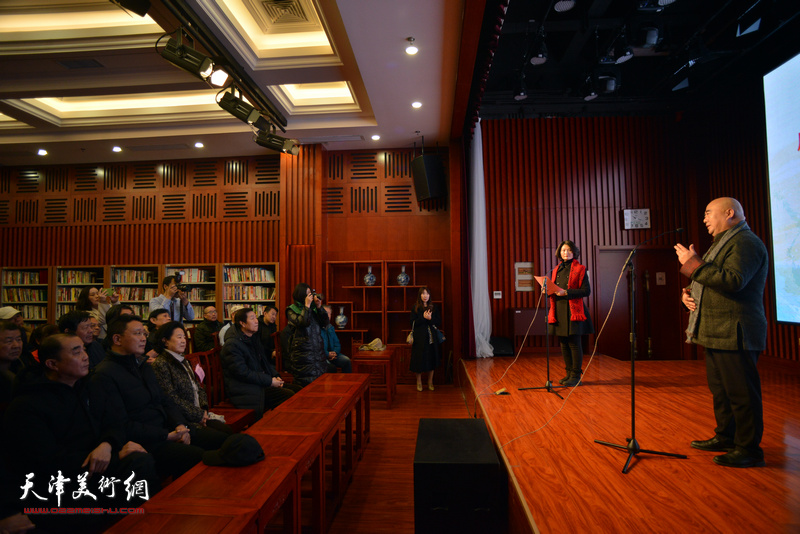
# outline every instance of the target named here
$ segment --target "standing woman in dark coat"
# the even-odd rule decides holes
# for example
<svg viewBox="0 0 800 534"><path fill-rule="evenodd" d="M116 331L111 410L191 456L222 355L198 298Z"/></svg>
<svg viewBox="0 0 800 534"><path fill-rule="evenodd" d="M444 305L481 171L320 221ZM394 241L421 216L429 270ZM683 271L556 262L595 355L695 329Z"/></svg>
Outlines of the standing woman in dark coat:
<svg viewBox="0 0 800 534"><path fill-rule="evenodd" d="M555 334L558 338L567 374L559 383L571 387L579 384L582 371L583 352L581 336L594 333L593 325L584 298L589 296L591 292L589 281L585 267L578 262L580 251L573 241L565 240L556 249L556 257L560 262L553 271L551 281L560 288L565 288L550 297L550 307L548 320L550 336Z"/></svg>
<svg viewBox="0 0 800 534"><path fill-rule="evenodd" d="M422 380L422 373L429 372L428 379L428 390L434 390L433 380L434 376L434 371L438 366L441 358L440 347L434 329L441 327L441 316L439 310L434 307L428 288L423 286L419 291L417 300L411 311L411 318L413 333L413 341L411 349L410 370L416 374L418 391L423 391Z"/></svg>
<svg viewBox="0 0 800 534"><path fill-rule="evenodd" d="M322 329L329 323L327 313L321 307L321 303L312 292L310 285L303 283L298 283L292 294L294 303L286 308L287 323L291 328L292 332L289 342L289 353L292 370L297 384L305 386L326 372L328 365L328 359L324 349L324 342L322 336Z"/></svg>

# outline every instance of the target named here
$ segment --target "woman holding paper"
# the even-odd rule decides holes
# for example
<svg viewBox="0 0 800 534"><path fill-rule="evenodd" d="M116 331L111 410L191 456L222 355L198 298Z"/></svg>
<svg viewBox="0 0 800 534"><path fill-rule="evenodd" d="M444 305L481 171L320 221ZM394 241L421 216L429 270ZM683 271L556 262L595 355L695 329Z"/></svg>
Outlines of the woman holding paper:
<svg viewBox="0 0 800 534"><path fill-rule="evenodd" d="M588 309L584 302L584 298L589 296L591 291L586 268L578 262L579 248L571 240L565 240L557 247L555 256L560 261L553 271L550 282L556 285L556 291L550 295L550 307L548 321L550 334L558 337L567 374L559 383L571 387L579 384L582 371L583 352L582 347L582 336L593 333L594 331Z"/></svg>

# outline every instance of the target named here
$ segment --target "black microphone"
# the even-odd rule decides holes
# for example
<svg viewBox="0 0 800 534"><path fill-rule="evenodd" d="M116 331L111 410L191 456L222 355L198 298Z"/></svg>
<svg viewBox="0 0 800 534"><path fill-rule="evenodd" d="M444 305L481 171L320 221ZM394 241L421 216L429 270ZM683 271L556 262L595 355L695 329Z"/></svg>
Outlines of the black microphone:
<svg viewBox="0 0 800 534"><path fill-rule="evenodd" d="M664 232L648 239L638 244L634 247L634 251L643 245L654 240L666 235L673 233L680 233L684 232L684 228L680 227L682 228L678 228Z"/></svg>

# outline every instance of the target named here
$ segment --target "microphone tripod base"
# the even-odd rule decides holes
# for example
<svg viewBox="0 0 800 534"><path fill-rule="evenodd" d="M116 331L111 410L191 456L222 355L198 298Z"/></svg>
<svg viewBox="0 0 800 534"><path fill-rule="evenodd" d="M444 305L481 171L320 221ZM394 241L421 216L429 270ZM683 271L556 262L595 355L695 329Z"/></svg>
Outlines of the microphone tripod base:
<svg viewBox="0 0 800 534"><path fill-rule="evenodd" d="M563 397L555 390L559 388L565 388L569 386L561 385L553 385L551 381L547 380L544 386L534 387L524 387L518 388L519 391L528 390L534 390L543 389L547 391L556 395L563 400Z"/></svg>
<svg viewBox="0 0 800 534"><path fill-rule="evenodd" d="M628 457L621 472L625 474L628 472L631 461L633 457L640 453L645 453L671 457L681 459L687 459L687 456L680 454L657 451L641 449L635 438L627 438L628 445L615 444L599 440L594 440L596 443L610 447L628 451Z"/></svg>

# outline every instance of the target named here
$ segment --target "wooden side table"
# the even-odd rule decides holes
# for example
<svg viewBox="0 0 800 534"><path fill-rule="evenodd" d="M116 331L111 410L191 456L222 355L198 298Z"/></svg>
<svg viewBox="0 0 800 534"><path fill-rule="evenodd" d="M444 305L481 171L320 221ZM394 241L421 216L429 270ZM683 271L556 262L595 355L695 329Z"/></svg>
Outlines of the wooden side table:
<svg viewBox="0 0 800 534"><path fill-rule="evenodd" d="M387 408L390 408L397 391L396 362L396 354L394 348L388 347L382 351L354 351L352 359L354 373L364 373L370 375L370 385L371 395L380 400L386 400Z"/></svg>

